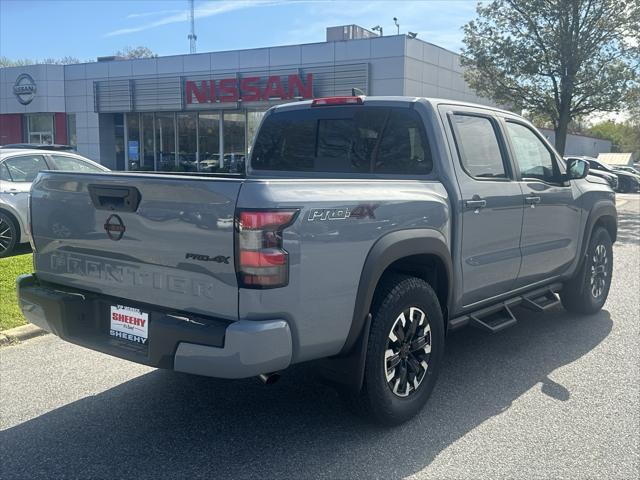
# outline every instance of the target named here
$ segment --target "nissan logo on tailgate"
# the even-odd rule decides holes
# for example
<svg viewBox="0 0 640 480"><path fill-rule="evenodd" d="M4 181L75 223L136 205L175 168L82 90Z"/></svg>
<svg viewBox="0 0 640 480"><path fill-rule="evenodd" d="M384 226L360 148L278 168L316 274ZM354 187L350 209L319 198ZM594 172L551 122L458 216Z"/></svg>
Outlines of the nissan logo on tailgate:
<svg viewBox="0 0 640 480"><path fill-rule="evenodd" d="M120 240L123 236L126 229L122 220L118 215L112 213L108 218L104 225L104 228L108 236L111 240L116 241Z"/></svg>

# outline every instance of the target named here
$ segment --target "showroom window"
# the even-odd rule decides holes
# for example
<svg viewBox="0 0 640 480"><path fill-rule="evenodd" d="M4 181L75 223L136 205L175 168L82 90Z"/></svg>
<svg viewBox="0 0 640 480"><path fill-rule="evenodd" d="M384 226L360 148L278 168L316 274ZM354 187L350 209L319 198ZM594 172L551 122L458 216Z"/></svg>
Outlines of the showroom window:
<svg viewBox="0 0 640 480"><path fill-rule="evenodd" d="M43 144L54 144L54 114L31 114L27 116L27 120L26 124L27 128L27 133L26 137L28 143Z"/></svg>
<svg viewBox="0 0 640 480"><path fill-rule="evenodd" d="M177 169L176 160L176 136L175 113L159 113L155 115L156 121L155 125L156 143L156 170L169 171ZM147 147L147 142L145 139L145 152ZM146 129L145 136L146 138Z"/></svg>
<svg viewBox="0 0 640 480"><path fill-rule="evenodd" d="M77 131L76 118L76 114L70 113L72 114L67 114L67 122L68 140L68 144L77 149Z"/></svg>
<svg viewBox="0 0 640 480"><path fill-rule="evenodd" d="M178 165L180 170L191 171L197 171L197 158L198 154L197 141L197 124L198 122L197 113L177 113L178 144Z"/></svg>
<svg viewBox="0 0 640 480"><path fill-rule="evenodd" d="M121 142L127 144L124 152L128 161L128 170L134 170L227 172L236 173L244 171L247 148L247 136L254 136L264 112L229 111L224 113L219 111L208 112L177 112L129 113L124 115L124 135L120 134Z"/></svg>

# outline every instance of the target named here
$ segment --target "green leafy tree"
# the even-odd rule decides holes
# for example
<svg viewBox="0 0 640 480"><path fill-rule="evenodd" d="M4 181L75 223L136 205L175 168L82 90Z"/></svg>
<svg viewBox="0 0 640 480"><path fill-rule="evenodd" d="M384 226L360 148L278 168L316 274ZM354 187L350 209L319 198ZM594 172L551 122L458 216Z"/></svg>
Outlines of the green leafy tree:
<svg viewBox="0 0 640 480"><path fill-rule="evenodd" d="M118 51L115 55L128 59L147 58L154 58L159 56L147 47L143 46L132 47L128 46Z"/></svg>
<svg viewBox="0 0 640 480"><path fill-rule="evenodd" d="M491 98L496 102L527 110L531 116L544 118L551 122L556 134L556 148L563 155L569 125L572 119L586 116L594 112L618 111L626 108L627 93L638 83L640 64L637 43L640 20L640 2L636 0L494 0L477 6L478 17L464 26L464 45L462 63L465 68L465 78L478 93Z"/></svg>
<svg viewBox="0 0 640 480"><path fill-rule="evenodd" d="M606 139L612 141L612 151L622 153L633 152L640 155L640 123L635 123L631 120L624 122L607 121L596 124L587 129L587 133L596 137Z"/></svg>
<svg viewBox="0 0 640 480"><path fill-rule="evenodd" d="M0 59L0 67L10 67L31 65L38 64L42 64L65 65L69 64L82 63L78 58L70 56L66 56L58 59L52 58L46 58L41 60L23 59L10 59L6 57L2 56Z"/></svg>

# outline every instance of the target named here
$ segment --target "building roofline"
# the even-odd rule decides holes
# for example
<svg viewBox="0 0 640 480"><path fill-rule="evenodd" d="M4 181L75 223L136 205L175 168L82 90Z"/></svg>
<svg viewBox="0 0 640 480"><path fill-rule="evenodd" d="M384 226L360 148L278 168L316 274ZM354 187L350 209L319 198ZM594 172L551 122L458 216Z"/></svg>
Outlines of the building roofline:
<svg viewBox="0 0 640 480"><path fill-rule="evenodd" d="M221 50L209 51L192 54L185 52L186 53L167 55L160 55L156 57L128 59L125 58L102 61L98 61L82 62L62 65L56 64L37 63L30 65L10 67L1 67L6 69L21 68L35 66L47 66L64 67L80 65L107 64L114 62L122 62L146 60L152 60L160 58L170 58L190 56L218 54L234 52L247 52L274 48L299 47L349 42L370 41L379 41L383 39L390 38L404 37L406 41L417 41L445 51L459 57L461 54L438 45L418 38L411 38L404 34L392 35L379 36L362 39L311 42L298 44L284 44L250 48ZM106 58L113 55L105 55ZM406 56L406 48L404 53Z"/></svg>

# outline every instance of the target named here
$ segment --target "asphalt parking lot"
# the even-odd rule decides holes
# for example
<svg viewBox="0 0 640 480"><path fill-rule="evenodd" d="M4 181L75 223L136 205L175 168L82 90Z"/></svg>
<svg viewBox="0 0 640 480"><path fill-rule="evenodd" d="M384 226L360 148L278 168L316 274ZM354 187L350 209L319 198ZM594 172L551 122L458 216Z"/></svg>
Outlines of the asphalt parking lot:
<svg viewBox="0 0 640 480"><path fill-rule="evenodd" d="M493 336L469 328L448 338L445 366L430 402L417 419L391 430L372 426L347 411L335 390L317 381L308 365L290 369L276 385L264 386L257 380L225 381L151 369L67 344L50 335L0 349L0 478L15 478L333 478L506 478L637 479L640 474L640 195L618 195L620 233L615 248L614 283L605 309L597 315L580 317L556 308L543 316L519 309L519 325Z"/></svg>

